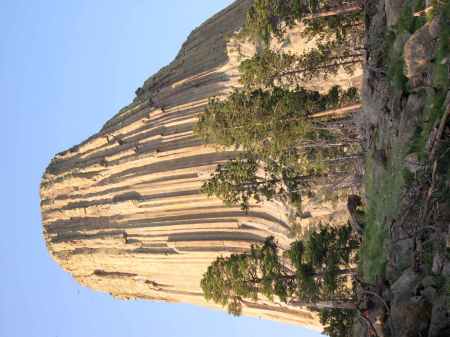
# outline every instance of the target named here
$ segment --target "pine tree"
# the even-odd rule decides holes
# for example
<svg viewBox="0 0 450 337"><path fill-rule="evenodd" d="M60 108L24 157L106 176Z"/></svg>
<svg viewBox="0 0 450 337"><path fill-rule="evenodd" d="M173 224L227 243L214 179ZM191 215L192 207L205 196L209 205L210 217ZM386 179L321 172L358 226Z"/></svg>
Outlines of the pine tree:
<svg viewBox="0 0 450 337"><path fill-rule="evenodd" d="M277 188L278 180L271 177L258 177L257 172L259 164L255 156L247 153L241 155L237 158L217 167L212 177L203 184L201 191L209 196L214 195L224 201L225 205L230 206L240 206L243 211L248 211L250 200L253 199L259 202L264 198L270 199L277 193L282 193Z"/></svg>
<svg viewBox="0 0 450 337"><path fill-rule="evenodd" d="M282 38L286 28L291 27L301 19L312 20L318 18L334 16L344 16L349 13L360 12L361 8L358 1L338 0L255 0L254 4L249 9L243 31L242 36L256 40L260 39L267 45L271 37ZM326 19L323 23L329 25ZM330 21L330 29L333 22L334 21Z"/></svg>
<svg viewBox="0 0 450 337"><path fill-rule="evenodd" d="M257 0L250 9L241 36L250 38L257 41L263 41L263 48L251 59L243 62L241 69L241 78L245 86L260 85L274 85L275 79L277 85L291 85L299 80L308 80L320 74L326 77L337 73L342 68L350 74L354 71L356 65L361 63L363 56L363 38L364 28L361 9L358 1L345 1L341 0L329 1L285 1ZM302 33L307 40L315 39L315 48L301 55L295 55L271 52L269 44L272 36L282 40L286 28L296 25L301 19L304 26ZM252 83L251 78L251 73L255 73L255 69L259 71L262 83Z"/></svg>
<svg viewBox="0 0 450 337"><path fill-rule="evenodd" d="M228 205L238 205L247 212L251 200L270 200L275 196L286 198L294 203L300 202L302 191L307 193L312 177L341 176L345 162L334 162L336 158L346 157L346 146L341 146L345 133L345 129L328 129L326 121L313 117L315 113L348 104L356 99L357 91L353 88L346 91L334 86L326 95L300 88L295 91L276 88L272 91L257 90L250 92L236 90L224 102L212 98L204 114L200 115L195 131L204 141L227 146L233 146L244 153L236 159L219 166L211 178L203 185L202 192L221 198Z"/></svg>
<svg viewBox="0 0 450 337"><path fill-rule="evenodd" d="M354 308L352 293L345 281L355 272L351 267L354 250L358 248L357 242L351 238L351 225L340 228L331 230L327 227L321 227L318 233L313 233L306 240L293 242L288 250L281 256L277 245L273 237L268 237L262 245L253 245L249 253L233 254L227 258L219 257L209 266L201 281L201 287L207 300L211 300L224 306L228 305L229 311L235 315L239 314L246 299L257 300L261 295L273 302L276 298L286 303L308 306L318 310L326 308L337 309L347 309ZM320 246L310 241L321 240Z"/></svg>
<svg viewBox="0 0 450 337"><path fill-rule="evenodd" d="M324 327L324 333L331 337L349 337L353 336L352 332L353 322L355 315L355 310L335 309L322 309L319 313L319 318L321 323Z"/></svg>
<svg viewBox="0 0 450 337"><path fill-rule="evenodd" d="M316 91L311 91L301 88L294 90L287 90L280 88L276 88L271 91L264 91L260 89L249 92L236 90L225 100L211 99L204 113L200 115L195 131L205 142L240 148L259 155L263 158L271 156L275 157L290 149L321 140L336 140L332 132L323 127L323 121L314 118L315 113L339 107L358 100L358 95L355 87L344 91L336 85L327 94L323 95Z"/></svg>
<svg viewBox="0 0 450 337"><path fill-rule="evenodd" d="M317 43L316 47L305 54L301 55L296 55L278 52L275 52L269 49L262 49L252 58L242 61L239 67L241 77L240 80L246 90L263 89L277 87L290 88L300 81L310 80L319 74L326 78L330 75L336 74L338 70L342 68L350 74L354 71L356 65L360 62L363 55L360 50L354 51L344 46L339 45L334 41L329 41L322 43ZM355 43L353 39L352 46Z"/></svg>
<svg viewBox="0 0 450 337"><path fill-rule="evenodd" d="M255 0L248 12L246 22L244 26L242 34L244 37L248 37L254 40L260 39L267 44L272 36L282 37L284 30L282 26L284 21L287 26L292 26L300 15L299 1L290 0Z"/></svg>
<svg viewBox="0 0 450 337"><path fill-rule="evenodd" d="M284 274L283 269L278 252L278 248L274 241L273 237L268 237L262 246L252 246L250 252L245 254L233 254L228 258L219 257L209 266L201 281L201 285L205 298L213 301L224 306L228 305L228 310L231 314L238 315L241 313L242 303L245 299L257 300L260 293L272 299L274 295L287 300L287 297L293 287L292 282L293 278Z"/></svg>
<svg viewBox="0 0 450 337"><path fill-rule="evenodd" d="M296 204L300 203L302 191L307 191L310 186L310 182L317 176L303 176L291 168L281 166L275 161L260 162L254 154L244 152L236 158L218 166L213 174L202 186L201 191L209 196L215 196L219 198L228 206L240 206L242 210L248 212L251 201L255 201L259 203L266 200L269 201L275 199L282 201L287 200L295 207Z"/></svg>
<svg viewBox="0 0 450 337"><path fill-rule="evenodd" d="M268 48L264 48L257 52L255 56L249 59L242 61L239 68L241 76L241 82L247 90L262 88L281 87L289 88L301 81L311 80L319 74L325 78L336 74L341 68L351 75L354 71L356 66L361 63L363 57L362 44L362 30L358 28L357 32L347 33L343 37L333 31L333 33L325 34L321 37L320 32L316 33L317 28L312 28L307 32L316 39L314 48L303 54L297 55L280 52L276 52ZM330 34L341 36L339 37L329 38Z"/></svg>

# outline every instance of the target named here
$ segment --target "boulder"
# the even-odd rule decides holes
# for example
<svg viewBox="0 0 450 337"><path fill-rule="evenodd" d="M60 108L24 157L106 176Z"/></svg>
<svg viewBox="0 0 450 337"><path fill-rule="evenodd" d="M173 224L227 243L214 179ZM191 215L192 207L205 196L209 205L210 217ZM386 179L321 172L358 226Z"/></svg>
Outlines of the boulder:
<svg viewBox="0 0 450 337"><path fill-rule="evenodd" d="M427 302L432 303L435 298L437 294L437 292L435 288L433 287L427 287L422 291L422 295Z"/></svg>
<svg viewBox="0 0 450 337"><path fill-rule="evenodd" d="M385 3L385 8L387 24L388 28L393 26L397 23L404 6L405 0L386 0Z"/></svg>
<svg viewBox="0 0 450 337"><path fill-rule="evenodd" d="M427 333L428 323L431 316L431 306L424 298L408 297L409 298L395 300L391 307L391 324L393 331L391 335L401 337L408 337L425 336Z"/></svg>
<svg viewBox="0 0 450 337"><path fill-rule="evenodd" d="M422 166L421 166L417 153L411 153L405 157L404 163L404 167L410 172L414 174L418 172Z"/></svg>
<svg viewBox="0 0 450 337"><path fill-rule="evenodd" d="M439 32L439 22L437 17L430 22L426 24L409 37L404 46L404 57L406 74L405 75L414 82L421 82L421 80L426 80L431 71L431 64L434 57L437 44L437 40Z"/></svg>
<svg viewBox="0 0 450 337"><path fill-rule="evenodd" d="M445 296L439 296L433 304L430 324L429 326L428 337L443 337L450 336L450 319L449 314L447 308L447 300Z"/></svg>
<svg viewBox="0 0 450 337"><path fill-rule="evenodd" d="M391 287L391 291L393 292L394 297L397 297L401 295L399 294L407 293L411 296L414 290L419 282L419 275L411 269L407 269L395 282Z"/></svg>
<svg viewBox="0 0 450 337"><path fill-rule="evenodd" d="M441 274L445 264L445 257L438 253L433 257L432 272L436 274Z"/></svg>
<svg viewBox="0 0 450 337"><path fill-rule="evenodd" d="M414 256L414 240L410 238L406 239L400 240L393 245L393 249L395 253L393 257L393 261L396 271L402 271L407 268L413 264ZM412 276L408 274L405 277L403 273L402 276L403 278ZM401 282L406 282L404 278ZM396 283L402 278L400 278Z"/></svg>
<svg viewBox="0 0 450 337"><path fill-rule="evenodd" d="M406 105L401 113L399 131L399 136L402 142L409 142L414 135L415 130L418 123L422 116L425 103L424 100L425 95L434 95L434 90L431 88L423 88L425 89L414 93L410 94L407 99Z"/></svg>

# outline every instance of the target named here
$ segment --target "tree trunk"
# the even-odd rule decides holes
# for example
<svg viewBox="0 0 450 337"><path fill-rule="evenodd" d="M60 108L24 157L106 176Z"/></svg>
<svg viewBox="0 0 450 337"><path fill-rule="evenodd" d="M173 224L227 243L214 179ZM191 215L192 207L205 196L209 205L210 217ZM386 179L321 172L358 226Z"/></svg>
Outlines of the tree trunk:
<svg viewBox="0 0 450 337"><path fill-rule="evenodd" d="M330 10L325 11L321 11L317 13L314 13L306 15L302 17L303 20L307 20L311 19L320 18L339 15L344 14L361 11L362 9L361 5L356 4L352 5L344 6Z"/></svg>
<svg viewBox="0 0 450 337"><path fill-rule="evenodd" d="M342 62L338 62L333 64L329 64L312 68L307 68L297 69L289 71L283 72L280 74L275 75L270 81L271 82L275 81L276 80L280 81L281 79L286 77L289 76L301 74L307 72L311 72L320 71L328 69L335 67L339 67L352 64L356 64L362 62L362 59L356 59L358 60L354 60ZM348 57L361 57L364 55L362 54L355 54Z"/></svg>
<svg viewBox="0 0 450 337"><path fill-rule="evenodd" d="M298 301L290 301L289 304L294 305L300 307L310 307L318 310L325 309L339 309L356 310L357 308L356 304L352 302L348 301L334 300L336 301L320 301L316 302Z"/></svg>

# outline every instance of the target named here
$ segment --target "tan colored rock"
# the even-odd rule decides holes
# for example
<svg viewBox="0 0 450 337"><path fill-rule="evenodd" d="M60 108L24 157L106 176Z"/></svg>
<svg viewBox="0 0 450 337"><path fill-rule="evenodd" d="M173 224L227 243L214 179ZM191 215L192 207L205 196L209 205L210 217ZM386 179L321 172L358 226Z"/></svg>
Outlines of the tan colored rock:
<svg viewBox="0 0 450 337"><path fill-rule="evenodd" d="M215 147L203 145L193 134L192 129L199 113L203 111L209 97L226 95L238 82L237 66L242 58L251 55L256 51L254 46L227 39L242 26L246 11L251 1L239 0L208 20L192 32L174 61L149 79L136 91L137 95L133 102L108 121L99 132L80 144L55 156L43 176L41 187L41 205L45 239L52 257L81 284L123 299L136 298L174 302L184 302L215 307L203 299L199 282L208 265L219 255L245 251L251 244L260 242L272 234L283 248L289 246L291 229L288 207L278 202L255 205L246 215L240 209L225 207L220 200L206 197L199 190L203 182L218 164L237 155L232 151L218 152ZM315 328L320 327L316 315L303 308L261 301L245 305L243 314L299 324ZM312 214L306 221L345 221L345 202L334 204L318 204L312 200L305 200L304 211ZM347 85L360 82L361 71L357 70L352 78L342 73L333 81L323 82L319 79L309 85L325 90L336 83ZM294 49L301 49L302 41L297 37L298 47L289 46Z"/></svg>
<svg viewBox="0 0 450 337"><path fill-rule="evenodd" d="M385 6L387 25L388 27L392 27L397 24L403 9L406 1L404 0L386 0L385 2Z"/></svg>
<svg viewBox="0 0 450 337"><path fill-rule="evenodd" d="M431 63L435 55L436 48L439 29L439 19L438 17L426 24L414 33L406 42L404 46L404 55L406 72L406 76L414 82L427 82L427 76L430 77L431 68L432 64Z"/></svg>

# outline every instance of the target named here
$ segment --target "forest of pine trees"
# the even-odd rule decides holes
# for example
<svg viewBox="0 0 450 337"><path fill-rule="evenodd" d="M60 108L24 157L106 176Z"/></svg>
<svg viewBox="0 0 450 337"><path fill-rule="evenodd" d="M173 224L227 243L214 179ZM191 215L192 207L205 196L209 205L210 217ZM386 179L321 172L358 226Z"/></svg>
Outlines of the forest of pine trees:
<svg viewBox="0 0 450 337"><path fill-rule="evenodd" d="M306 239L292 242L290 248L280 255L279 248L272 237L267 238L262 245L253 245L249 253L239 254L234 254L226 258L222 257L217 258L204 275L201 282L201 287L206 298L227 307L229 313L239 315L246 300L256 301L261 296L272 301L277 300L294 306L307 307L313 311L317 311L321 322L325 328L324 332L331 336L342 337L351 336L354 318L364 319L356 304L356 296L352 285L356 272L355 266L359 241L354 237L350 224L336 229L329 224L325 224L316 232L310 233Z"/></svg>
<svg viewBox="0 0 450 337"><path fill-rule="evenodd" d="M255 203L277 199L286 200L300 211L302 196L318 186L326 188L328 181L338 181L353 172L349 168L360 156L359 140L350 119L320 113L357 105L361 102L358 89L353 87L346 89L336 85L326 92L311 91L297 84L321 75L325 79L341 70L351 73L362 60L363 25L358 1L310 1L256 0L247 15L247 21L237 38L251 40L261 46L254 57L243 61L239 67L242 85L223 100L211 98L205 111L199 117L195 132L203 141L239 150L238 157L218 166L209 180L203 184L202 193L222 199L227 206L238 206L246 212ZM318 312L326 333L333 337L348 337L357 311L352 285L359 242L350 224L339 228L327 223L301 240L294 241L289 249L282 254L274 238L269 236L262 245L253 245L250 252L218 258L208 269L201 282L205 298L227 307L230 314L239 315L246 300L256 300L261 296L267 299L309 308ZM272 50L269 43L273 39L283 40L286 29L297 24L300 19L304 25L303 35L306 40L314 39L316 47L301 55L288 54Z"/></svg>
<svg viewBox="0 0 450 337"><path fill-rule="evenodd" d="M227 206L239 206L245 213L256 203L274 200L286 202L298 210L297 216L301 219L302 199L320 191L329 198L338 191L339 183L354 172L353 166L360 160L362 153L361 140L349 114L336 112L351 111L360 107L359 88L334 86L321 92L308 89L302 83L331 79L338 74L352 74L366 58L365 22L369 22L367 12L363 15L362 3L370 7L370 3L354 0L255 0L248 12L244 26L236 38L256 44L256 54L240 63L240 85L225 99L211 98L205 110L199 117L195 132L203 141L239 151L237 157L220 165L202 187L202 193L220 198ZM390 311L383 296L383 277L360 278L369 256L373 257L374 275L392 261L384 260L383 223L375 233L373 207L369 204L386 203L382 192L371 201L367 194L365 210L360 196L346 193L350 220L346 225L320 224L282 249L273 237L269 237L261 244L252 245L249 252L216 258L202 277L201 285L205 298L226 307L231 314L240 315L247 302L260 299L302 307L318 312L325 333L332 337L352 337L357 321L366 327L367 336L376 336L377 332L368 312L374 298L383 306L383 315ZM406 1L396 25L386 30L385 41L377 40L382 58L387 56L388 63L367 67L388 79L390 89L407 97L413 83L405 76L403 49L396 47L397 40L408 37L436 16L442 26L434 67L432 95L426 102L434 115L427 116L436 123L448 91L449 1ZM315 47L298 54L276 50L274 42L284 45L289 43L287 31L297 25L301 25L302 38ZM424 120L425 125L417 129L413 149L424 148L431 133L431 122ZM381 150L374 151L369 157L386 168L386 154ZM399 169L391 175L398 176L402 174ZM390 333L394 331L389 317ZM435 162L433 177L437 166Z"/></svg>
<svg viewBox="0 0 450 337"><path fill-rule="evenodd" d="M257 0L249 10L246 23L238 38L262 41L262 48L250 59L243 61L240 66L242 88L234 90L226 100L211 98L205 112L200 115L195 131L198 136L206 142L234 148L242 152L239 157L218 167L213 176L202 188L205 193L219 197L228 205L240 206L244 210L249 210L250 203L282 198L300 206L301 196L320 186L331 186L330 182L343 181L350 172L349 167L360 158L359 138L350 117L324 116L320 112L337 110L358 105L360 101L358 89L353 87L346 89L334 85L328 92L313 91L297 85L299 78L331 75L340 69L351 72L360 61L363 29L357 2L339 1L277 1ZM284 54L270 49L268 41L273 38L283 39L284 30L302 18L305 23L304 33L307 39L314 37L317 41L316 47L303 55ZM338 188L330 188L323 194L331 198Z"/></svg>
<svg viewBox="0 0 450 337"><path fill-rule="evenodd" d="M436 267L449 255L448 240L446 253L444 233L437 225L445 216L443 198L448 203L448 187L434 185L435 181L448 179L448 156L436 160L436 148L448 155L448 145L443 139L449 111L450 2L446 0L407 0L398 12L398 21L389 28L387 11L396 12L391 8L381 8L382 21L370 22L379 9L373 2L352 0L255 0L250 8L243 28L236 36L243 41L251 41L257 46L255 56L240 62L240 85L225 99L211 98L205 110L199 117L195 132L203 141L239 151L238 157L220 165L202 187L202 193L220 198L227 206L238 206L246 213L254 204L274 200L286 202L298 210L297 217L302 218L302 199L318 191L330 199L338 190L339 183L354 173L354 166L362 157L361 140L350 115L345 113L360 108L360 88L335 86L319 91L311 90L301 85L309 81L331 79L338 74L352 74L363 63L374 84L367 79L364 95L378 97L382 102L375 102L378 124L365 124L368 139L364 145L366 178L364 206L361 196L346 193L350 221L345 225L324 223L295 239L288 248L280 246L273 236L266 238L263 243L252 245L249 252L216 258L204 274L200 284L205 298L226 307L231 314L240 315L247 302L261 299L317 311L325 333L332 337L349 337L363 325L367 336L378 336L377 330L388 336L395 335L394 324L403 327L406 336L435 336L448 335L444 314L448 306L450 284ZM395 295L389 282L409 277L408 272L424 276L423 280L436 282L440 286L428 286L428 294L417 287ZM287 31L299 24L301 37L315 47L298 54L276 50L274 41L282 45L289 44ZM391 126L396 117L400 125L410 118L416 130L410 139L401 139L401 132ZM407 153L417 156L421 166L413 173L402 162ZM394 321L392 310L405 310L405 318L416 317L404 322ZM408 220L414 228L412 234L404 228L406 215L415 209L417 216ZM421 62L429 66L424 73L412 75L410 70ZM422 300L422 310L410 305L410 296ZM431 34L434 29L434 50L426 50ZM427 52L434 56L416 62L415 58ZM429 334L415 331L420 322ZM409 149L392 149L397 141ZM400 240L408 249L393 249ZM372 139L392 138L391 143ZM436 247L421 246L434 241ZM384 129L383 135L377 134L377 128ZM403 235L392 233L395 227ZM438 302L444 298L447 290L447 302ZM411 202L408 206L400 196ZM429 210L434 199L434 211ZM432 167L427 160L435 160Z"/></svg>

